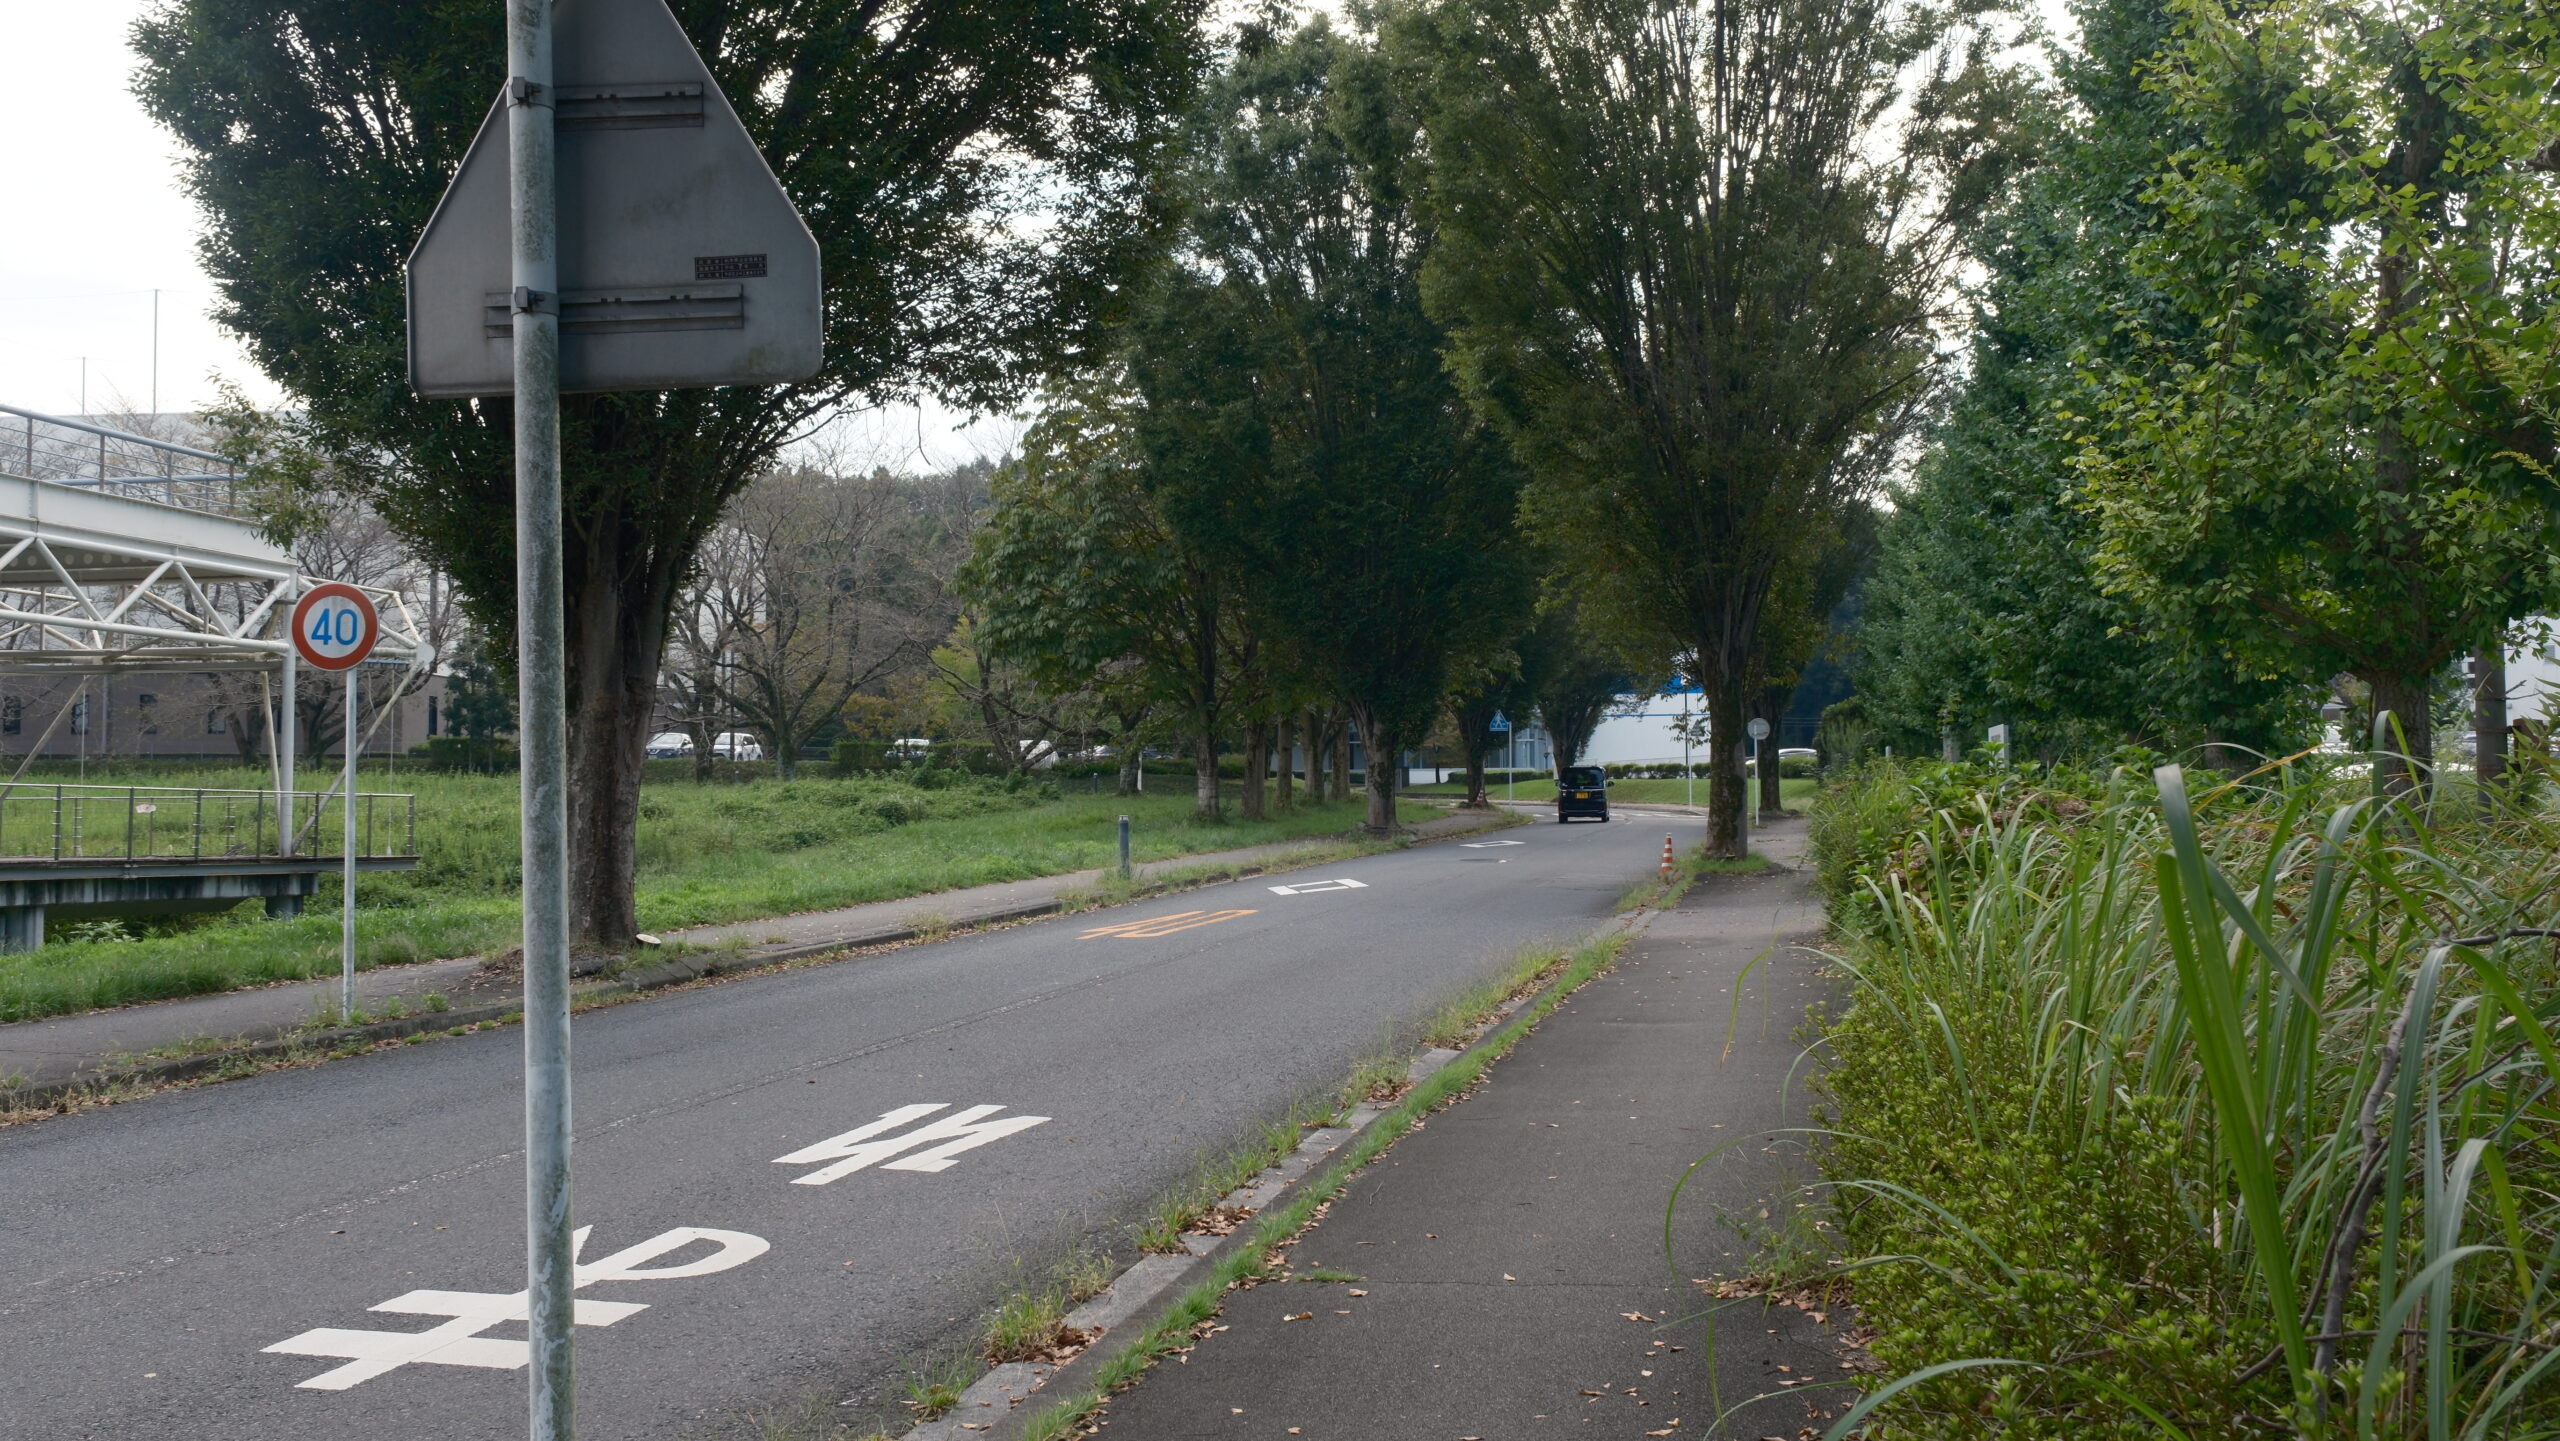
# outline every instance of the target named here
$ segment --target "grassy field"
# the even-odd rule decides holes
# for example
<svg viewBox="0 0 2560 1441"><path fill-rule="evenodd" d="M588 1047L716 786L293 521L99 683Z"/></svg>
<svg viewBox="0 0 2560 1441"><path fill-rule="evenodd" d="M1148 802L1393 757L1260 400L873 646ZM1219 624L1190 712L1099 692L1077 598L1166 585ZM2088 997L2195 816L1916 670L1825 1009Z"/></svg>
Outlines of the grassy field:
<svg viewBox="0 0 2560 1441"><path fill-rule="evenodd" d="M1623 803L1686 804L1691 794L1689 781L1680 779L1630 779L1612 781L1608 787L1611 800ZM1516 799L1520 801L1553 801L1556 787L1551 779L1522 780L1509 790L1497 782L1488 782L1488 793L1496 799ZM1782 801L1788 810L1802 810L1820 785L1815 779L1781 779ZM1426 796L1464 796L1464 782L1409 788L1408 794ZM1696 786L1697 804L1704 805L1707 786L1702 779Z"/></svg>
<svg viewBox="0 0 2560 1441"><path fill-rule="evenodd" d="M1089 795L964 776L929 789L901 780L866 777L700 786L682 781L644 786L636 839L641 925L652 932L817 910L1102 866L1116 856L1116 816L1132 815L1134 858L1146 862L1285 839L1343 833L1359 822L1362 803L1309 807L1260 823L1194 821L1189 794ZM67 939L58 922L54 943L31 953L0 956L0 1021L13 1021L334 973L338 965L337 887L332 879L300 921L269 922L255 901L220 915L143 926L129 939ZM418 773L360 777L359 789L409 791L418 795L420 863L414 872L366 877L359 892L359 967L482 953L511 944L519 926L516 778ZM92 766L89 783L170 786L256 786L262 773L233 770L112 774Z"/></svg>

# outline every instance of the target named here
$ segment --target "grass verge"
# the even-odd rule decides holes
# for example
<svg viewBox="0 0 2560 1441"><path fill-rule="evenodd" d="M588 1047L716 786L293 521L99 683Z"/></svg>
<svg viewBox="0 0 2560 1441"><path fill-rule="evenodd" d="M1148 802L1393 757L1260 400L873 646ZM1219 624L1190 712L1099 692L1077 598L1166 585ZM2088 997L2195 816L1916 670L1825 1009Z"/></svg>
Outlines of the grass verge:
<svg viewBox="0 0 2560 1441"><path fill-rule="evenodd" d="M1769 870L1773 864L1765 854L1754 852L1738 860L1708 856L1703 843L1684 855L1676 856L1672 875L1666 879L1658 876L1636 882L1622 894L1615 907L1618 914L1670 904L1700 877L1707 875L1757 874Z"/></svg>
<svg viewBox="0 0 2560 1441"><path fill-rule="evenodd" d="M1360 821L1359 803L1309 806L1259 822L1198 822L1187 796L1050 795L1039 788L960 778L929 789L861 777L713 786L654 784L644 788L637 834L642 929L653 932L828 909L1105 866L1116 860L1116 818L1133 816L1136 861L1152 863L1210 851L1347 832ZM0 958L0 1024L329 975L339 968L337 881L330 877L299 920L267 921L252 904L222 914L125 925ZM360 779L365 790L394 785L417 793L419 868L365 878L357 931L358 969L491 952L510 944L518 930L514 778L401 775ZM258 772L152 773L143 784L258 785ZM1415 805L1409 820L1438 815L1436 808Z"/></svg>

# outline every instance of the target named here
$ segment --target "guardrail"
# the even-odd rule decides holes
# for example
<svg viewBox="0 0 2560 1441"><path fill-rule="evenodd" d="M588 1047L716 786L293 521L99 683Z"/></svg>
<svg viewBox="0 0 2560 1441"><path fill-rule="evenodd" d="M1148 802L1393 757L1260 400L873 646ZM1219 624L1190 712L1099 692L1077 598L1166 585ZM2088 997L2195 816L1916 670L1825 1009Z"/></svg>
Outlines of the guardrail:
<svg viewBox="0 0 2560 1441"><path fill-rule="evenodd" d="M0 868L14 861L273 859L283 856L278 830L278 792L266 790L123 787L24 782L0 787ZM416 855L415 795L394 793L356 793L357 857ZM294 792L295 853L307 857L342 857L344 800L327 792Z"/></svg>
<svg viewBox="0 0 2560 1441"><path fill-rule="evenodd" d="M0 404L0 470L27 478L157 502L188 510L248 519L234 464L216 453L67 418Z"/></svg>

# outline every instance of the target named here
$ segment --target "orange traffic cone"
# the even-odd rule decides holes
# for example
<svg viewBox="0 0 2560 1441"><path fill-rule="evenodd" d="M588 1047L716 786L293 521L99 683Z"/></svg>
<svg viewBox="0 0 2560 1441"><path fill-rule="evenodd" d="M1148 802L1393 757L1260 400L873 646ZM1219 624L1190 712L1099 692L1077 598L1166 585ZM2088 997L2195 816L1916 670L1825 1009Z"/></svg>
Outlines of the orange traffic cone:
<svg viewBox="0 0 2560 1441"><path fill-rule="evenodd" d="M1660 869L1660 878L1666 881L1673 876L1675 868L1675 858L1673 838L1667 834Z"/></svg>

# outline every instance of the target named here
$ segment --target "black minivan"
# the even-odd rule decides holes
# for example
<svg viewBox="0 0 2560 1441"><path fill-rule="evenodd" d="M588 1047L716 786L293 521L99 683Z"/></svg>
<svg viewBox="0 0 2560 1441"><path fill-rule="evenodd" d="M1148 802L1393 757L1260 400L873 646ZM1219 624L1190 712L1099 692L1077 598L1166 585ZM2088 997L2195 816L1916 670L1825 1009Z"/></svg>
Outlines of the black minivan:
<svg viewBox="0 0 2560 1441"><path fill-rule="evenodd" d="M1605 822L1609 819L1607 796L1607 778L1604 768L1597 766L1575 766L1565 768L1560 779L1557 795L1557 816L1559 824L1586 817Z"/></svg>

